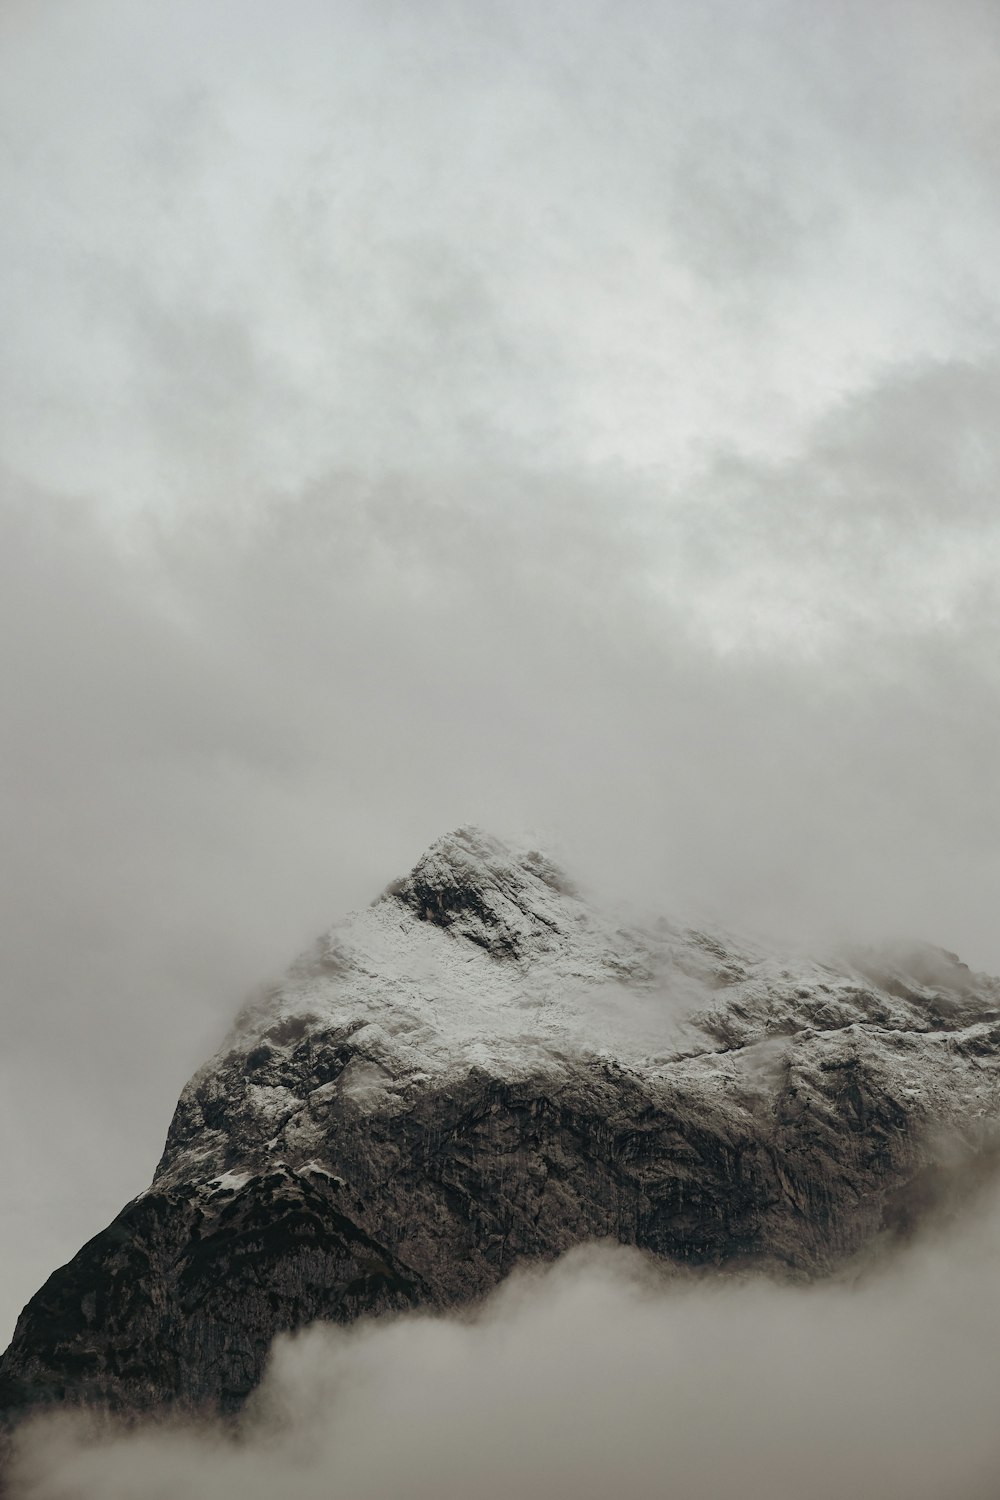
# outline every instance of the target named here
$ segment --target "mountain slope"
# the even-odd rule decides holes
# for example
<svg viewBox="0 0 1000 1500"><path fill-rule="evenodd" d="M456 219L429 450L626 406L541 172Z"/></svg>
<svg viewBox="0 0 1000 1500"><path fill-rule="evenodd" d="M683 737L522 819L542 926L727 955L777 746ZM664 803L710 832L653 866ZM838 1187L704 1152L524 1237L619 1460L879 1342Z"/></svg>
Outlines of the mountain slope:
<svg viewBox="0 0 1000 1500"><path fill-rule="evenodd" d="M133 1410L165 1405L237 1407L256 1384L273 1334L320 1317L341 1320L419 1305L452 1306L482 1294L521 1259L552 1256L587 1238L609 1236L686 1264L756 1266L798 1276L823 1274L886 1234L904 1231L925 1200L936 1169L958 1151L973 1158L991 1153L1000 1086L1000 982L974 975L951 954L929 947L835 963L781 960L749 943L669 924L634 929L592 908L549 861L466 828L441 840L369 908L335 927L239 1019L224 1047L183 1091L152 1186L48 1282L25 1309L0 1370L0 1403L12 1414L43 1401L91 1400Z"/></svg>

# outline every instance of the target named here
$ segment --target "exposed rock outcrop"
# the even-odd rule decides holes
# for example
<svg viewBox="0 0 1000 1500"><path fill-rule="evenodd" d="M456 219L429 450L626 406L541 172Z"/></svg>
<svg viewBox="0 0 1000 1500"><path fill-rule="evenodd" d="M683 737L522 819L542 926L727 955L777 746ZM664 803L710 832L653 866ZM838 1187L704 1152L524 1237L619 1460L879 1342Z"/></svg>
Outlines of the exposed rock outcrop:
<svg viewBox="0 0 1000 1500"><path fill-rule="evenodd" d="M341 1320L419 1305L453 1306L484 1293L520 1260L552 1257L587 1238L611 1237L685 1264L758 1267L799 1277L823 1275L881 1238L909 1231L934 1191L935 1175L958 1152L971 1160L992 1157L1000 1089L1000 982L972 974L954 955L928 947L831 963L778 958L749 942L668 924L634 929L594 910L542 854L515 851L472 829L440 841L370 908L332 929L280 984L245 1010L225 1046L183 1091L152 1186L48 1281L24 1311L0 1371L0 1404L12 1415L45 1402L91 1401L131 1410L172 1405L236 1409L256 1384L274 1334L318 1318Z"/></svg>

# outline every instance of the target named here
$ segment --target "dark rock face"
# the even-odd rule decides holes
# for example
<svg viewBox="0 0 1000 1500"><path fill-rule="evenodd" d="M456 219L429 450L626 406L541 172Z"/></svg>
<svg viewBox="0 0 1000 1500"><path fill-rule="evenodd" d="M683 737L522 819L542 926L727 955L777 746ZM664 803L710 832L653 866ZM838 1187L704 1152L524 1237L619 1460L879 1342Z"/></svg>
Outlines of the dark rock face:
<svg viewBox="0 0 1000 1500"><path fill-rule="evenodd" d="M153 1185L44 1286L24 1311L0 1372L0 1404L13 1416L40 1403L89 1401L131 1411L163 1406L235 1410L257 1383L273 1335L319 1318L341 1321L422 1305L451 1307L483 1294L520 1260L551 1257L587 1239L610 1237L690 1265L757 1267L799 1277L822 1275L881 1238L909 1232L935 1191L936 1176L954 1155L992 1163L1000 1088L1000 988L939 949L861 957L840 965L779 961L749 944L663 924L652 930L625 928L587 907L555 868L535 852L518 855L471 829L440 842L369 910L333 931L239 1022L225 1049L183 1091Z"/></svg>
<svg viewBox="0 0 1000 1500"><path fill-rule="evenodd" d="M3 1392L7 1404L87 1400L121 1409L145 1409L165 1403L235 1409L257 1383L273 1330L295 1328L318 1317L340 1320L412 1306L426 1292L380 1245L339 1212L327 1185L277 1170L219 1203L208 1219L194 1194L151 1192L131 1204L66 1267L55 1273L32 1301L9 1352Z"/></svg>

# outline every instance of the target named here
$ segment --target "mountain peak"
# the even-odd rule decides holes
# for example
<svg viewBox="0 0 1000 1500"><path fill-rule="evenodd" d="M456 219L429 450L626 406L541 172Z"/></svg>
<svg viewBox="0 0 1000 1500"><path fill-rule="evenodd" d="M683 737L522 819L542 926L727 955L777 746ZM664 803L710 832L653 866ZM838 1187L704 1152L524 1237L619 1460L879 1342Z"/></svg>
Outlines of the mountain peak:
<svg viewBox="0 0 1000 1500"><path fill-rule="evenodd" d="M382 899L400 902L422 921L429 922L485 949L498 958L517 959L527 946L561 930L565 920L559 909L576 900L573 884L551 860L535 849L521 851L470 824L435 840L406 877L391 884Z"/></svg>
<svg viewBox="0 0 1000 1500"><path fill-rule="evenodd" d="M719 934L665 922L635 928L583 901L546 856L465 826L440 839L372 905L337 924L252 1006L182 1093L153 1183L32 1299L0 1370L0 1420L56 1400L91 1400L129 1411L152 1405L235 1410L258 1381L273 1335L323 1317L339 1322L416 1305L450 1307L478 1299L516 1264L547 1259L590 1239L620 1240L680 1264L820 1274L902 1236L950 1182L977 1182L997 1158L991 1122L1000 1111L1000 982L972 974L944 950L863 954L839 964L773 953Z"/></svg>

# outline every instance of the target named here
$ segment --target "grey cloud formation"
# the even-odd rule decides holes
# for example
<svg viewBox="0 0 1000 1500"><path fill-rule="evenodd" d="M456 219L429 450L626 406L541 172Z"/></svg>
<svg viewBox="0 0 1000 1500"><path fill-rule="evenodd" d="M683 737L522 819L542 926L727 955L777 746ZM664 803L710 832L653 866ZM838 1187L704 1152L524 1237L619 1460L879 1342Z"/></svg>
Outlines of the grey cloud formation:
<svg viewBox="0 0 1000 1500"><path fill-rule="evenodd" d="M8 167L6 453L37 478L122 508L243 501L255 486L294 488L342 463L425 472L517 456L537 466L612 461L686 471L722 447L781 452L830 401L900 360L978 355L995 336L994 264L1000 220L991 188L996 20L989 6L884 5L875 19L854 4L756 3L501 6L325 7L301 0L280 16L262 4L143 6L94 2L7 15L3 115Z"/></svg>
<svg viewBox="0 0 1000 1500"><path fill-rule="evenodd" d="M237 1434L203 1428L141 1426L128 1434L69 1420L45 1422L22 1437L14 1500L164 1500L183 1493L192 1500L289 1496L289 1500L379 1500L521 1495L595 1500L610 1493L668 1494L672 1500L714 1500L734 1492L754 1500L905 1495L912 1500L975 1500L993 1493L1000 1452L995 1425L997 1225L988 1217L948 1245L928 1244L888 1271L864 1276L854 1285L801 1288L722 1279L670 1279L650 1261L617 1247L575 1252L554 1267L517 1275L471 1318L413 1317L340 1329L321 1325L276 1342L266 1378Z"/></svg>
<svg viewBox="0 0 1000 1500"><path fill-rule="evenodd" d="M278 968L344 908L364 902L444 830L467 821L554 838L583 878L649 905L706 904L779 929L917 933L997 970L997 390L996 9L987 3L797 3L320 5L46 2L0 13L0 292L6 341L0 368L0 660L3 674L4 1036L0 1091L5 1238L0 1313L7 1325L43 1277L148 1181L178 1088L221 1033L244 990Z"/></svg>
<svg viewBox="0 0 1000 1500"><path fill-rule="evenodd" d="M474 818L501 831L530 825L590 881L660 909L701 903L792 933L859 928L868 936L917 933L957 949L974 965L994 969L997 865L995 605L987 593L958 603L942 625L913 605L914 623L872 606L877 557L853 584L851 569L820 548L812 571L794 534L786 573L822 626L780 645L771 616L786 605L780 551L765 575L752 549L708 548L702 529L676 530L664 563L677 577L665 594L651 563L644 502L576 475L540 481L494 474L446 488L337 475L295 504L283 501L248 526L205 518L137 551L115 539L79 505L23 495L4 507L3 671L19 710L4 722L8 1021L4 1100L10 1200L26 1204L22 1242L8 1241L13 1304L38 1283L36 1216L47 1201L66 1200L64 1227L48 1257L54 1264L147 1180L178 1088L221 1032L242 990L278 969L338 912L367 900L441 831ZM759 473L746 494L772 493ZM909 522L894 549L906 560Z"/></svg>
<svg viewBox="0 0 1000 1500"><path fill-rule="evenodd" d="M1000 554L1000 518L996 509L1000 456L990 431L1000 395L1000 370L995 362L907 365L837 406L813 428L808 446L780 465L722 459L704 480L692 486L670 513L676 565L668 583L673 598L687 593L686 606L720 645L753 643L809 651L865 633L870 649L882 635L918 636L937 627L961 629L995 605Z"/></svg>

